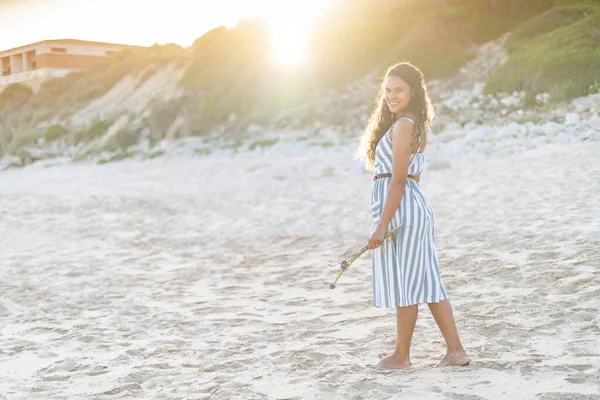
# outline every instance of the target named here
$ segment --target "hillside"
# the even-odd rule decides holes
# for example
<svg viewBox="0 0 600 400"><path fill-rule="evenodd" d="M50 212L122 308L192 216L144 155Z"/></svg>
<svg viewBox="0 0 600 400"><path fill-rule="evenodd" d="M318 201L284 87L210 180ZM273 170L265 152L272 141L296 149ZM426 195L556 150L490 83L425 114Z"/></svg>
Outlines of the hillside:
<svg viewBox="0 0 600 400"><path fill-rule="evenodd" d="M132 156L131 147L137 145L149 156L160 156L161 152L152 148L161 141L193 136L203 138L216 137L237 143L242 137L257 137L258 132L295 131L317 134L324 129L331 129L351 138L363 128L378 86L378 78L387 65L407 59L422 68L429 80L431 93L438 115L434 125L434 132L440 132L449 124L516 123L552 121L557 110L573 111L570 100L600 92L600 1L429 0L425 1L350 0L336 3L318 23L311 40L311 62L303 70L283 71L270 64L268 55L269 39L263 21L246 19L230 30L222 27L206 33L187 50L175 45L154 46L146 49L124 51L91 70L46 82L36 94L23 85L10 85L0 95L0 156L13 155L10 165L20 165L43 158L60 157L79 160L101 156L102 161ZM593 117L595 109L590 105L582 117Z"/></svg>

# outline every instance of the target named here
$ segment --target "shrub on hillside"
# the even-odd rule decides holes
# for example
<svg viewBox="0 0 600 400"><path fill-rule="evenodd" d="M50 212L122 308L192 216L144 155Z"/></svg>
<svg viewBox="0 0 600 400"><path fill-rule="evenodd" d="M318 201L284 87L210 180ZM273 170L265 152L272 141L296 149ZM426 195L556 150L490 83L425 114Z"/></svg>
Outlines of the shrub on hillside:
<svg viewBox="0 0 600 400"><path fill-rule="evenodd" d="M253 20L244 20L230 30L222 27L214 29L201 37L193 44L192 49L194 56L180 83L183 88L198 94L201 100L198 106L198 111L207 124L219 123L231 113L246 114L254 108L257 97L261 96L262 83L268 77L270 68L269 39L266 27L261 21Z"/></svg>
<svg viewBox="0 0 600 400"><path fill-rule="evenodd" d="M64 136L69 133L69 130L61 125L55 124L48 126L43 136L45 140L49 141L57 139Z"/></svg>
<svg viewBox="0 0 600 400"><path fill-rule="evenodd" d="M81 138L84 141L90 141L100 137L105 134L110 126L110 122L106 120L95 120L86 131L83 132Z"/></svg>
<svg viewBox="0 0 600 400"><path fill-rule="evenodd" d="M520 47L524 45L530 40L539 35L547 33L559 28L569 25L585 18L589 14L598 9L591 6L569 6L567 7L555 7L540 15L533 18L516 28L511 34L506 43L506 50L510 53L514 52Z"/></svg>
<svg viewBox="0 0 600 400"><path fill-rule="evenodd" d="M534 93L549 92L553 100L567 100L571 98L588 94L593 83L600 80L600 42L594 39L593 35L594 29L600 25L600 7L596 7L595 12L589 14L578 21L538 35L514 50L509 60L490 76L486 88L486 92L530 91ZM537 20L532 20L532 24L537 24Z"/></svg>

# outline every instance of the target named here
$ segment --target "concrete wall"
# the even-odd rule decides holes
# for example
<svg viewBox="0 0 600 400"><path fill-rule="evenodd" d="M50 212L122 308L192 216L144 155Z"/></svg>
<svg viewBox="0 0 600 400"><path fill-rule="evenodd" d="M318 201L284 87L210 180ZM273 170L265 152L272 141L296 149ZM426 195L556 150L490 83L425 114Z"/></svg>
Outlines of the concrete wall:
<svg viewBox="0 0 600 400"><path fill-rule="evenodd" d="M0 93L7 86L14 83L24 84L30 86L35 91L37 91L41 82L48 79L66 76L68 74L74 70L69 69L51 68L43 68L31 71L27 71L0 77Z"/></svg>
<svg viewBox="0 0 600 400"><path fill-rule="evenodd" d="M87 69L101 62L106 60L106 57L83 55L64 54L47 53L43 54L38 54L35 59L37 68L62 68L76 70Z"/></svg>

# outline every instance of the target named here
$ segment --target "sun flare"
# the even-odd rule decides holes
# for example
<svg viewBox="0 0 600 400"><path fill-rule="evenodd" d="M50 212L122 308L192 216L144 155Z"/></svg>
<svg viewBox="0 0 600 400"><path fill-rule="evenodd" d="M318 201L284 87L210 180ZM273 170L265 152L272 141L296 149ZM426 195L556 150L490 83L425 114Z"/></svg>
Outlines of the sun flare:
<svg viewBox="0 0 600 400"><path fill-rule="evenodd" d="M263 15L269 26L271 38L271 48L274 60L279 65L286 67L290 67L297 66L305 62L308 52L308 43L309 33L316 19L329 5L330 1L326 0L306 0L296 5L294 5L288 3L284 5L280 2L275 4Z"/></svg>
<svg viewBox="0 0 600 400"><path fill-rule="evenodd" d="M188 47L205 32L218 26L232 28L243 18L261 18L266 22L270 33L273 63L286 68L298 66L307 61L309 33L316 21L336 0L305 0L301 1L279 0L197 0L193 2L186 0L176 0L149 2L142 0L91 0L83 2L45 2L41 0L19 1L4 3L0 0L0 15L4 11L14 16L1 23L5 35L0 37L0 49L13 47L51 38L71 38L148 46L157 43L175 43ZM132 17L143 11L143 18L135 19L135 29L131 28ZM24 29L24 25L36 26L36 30ZM106 29L106 21L110 21L112 29Z"/></svg>

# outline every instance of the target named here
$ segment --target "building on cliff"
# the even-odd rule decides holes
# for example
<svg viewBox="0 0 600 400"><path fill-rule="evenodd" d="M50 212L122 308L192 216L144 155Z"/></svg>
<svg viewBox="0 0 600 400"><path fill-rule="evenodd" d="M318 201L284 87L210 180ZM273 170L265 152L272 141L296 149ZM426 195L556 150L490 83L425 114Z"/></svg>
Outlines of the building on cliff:
<svg viewBox="0 0 600 400"><path fill-rule="evenodd" d="M68 39L59 39L57 40L46 40L6 50L0 52L0 92L8 85L15 83L26 84L36 91L44 80L57 77L63 77L71 72L85 70L104 60L114 53L126 48L139 47L119 44Z"/></svg>

